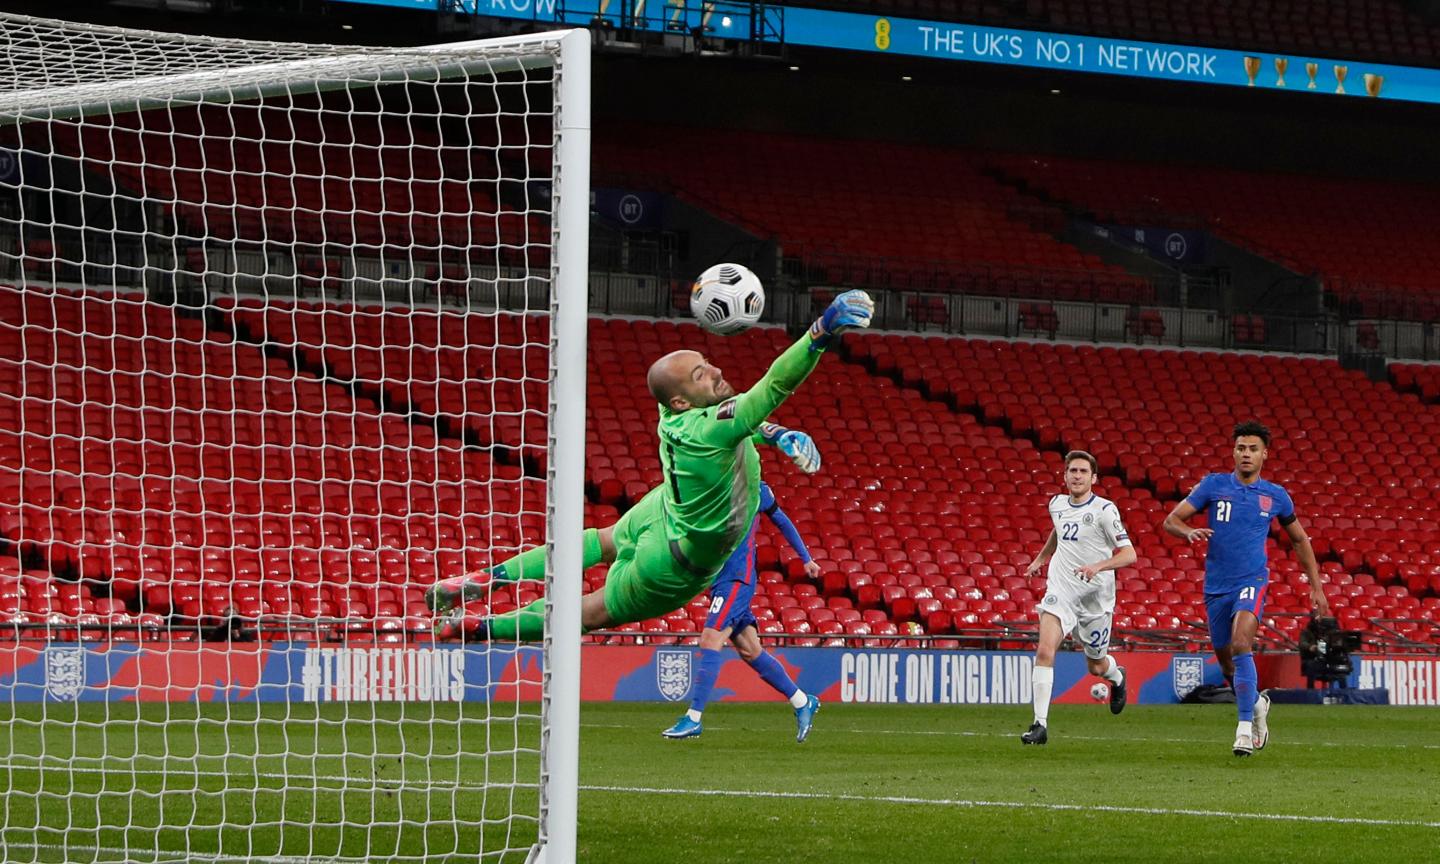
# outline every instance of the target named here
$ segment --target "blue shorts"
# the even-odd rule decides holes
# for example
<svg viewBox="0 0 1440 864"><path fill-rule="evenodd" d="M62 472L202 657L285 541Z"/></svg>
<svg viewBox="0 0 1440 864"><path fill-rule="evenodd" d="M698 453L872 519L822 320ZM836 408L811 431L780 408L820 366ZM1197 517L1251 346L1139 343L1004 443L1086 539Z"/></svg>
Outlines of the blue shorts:
<svg viewBox="0 0 1440 864"><path fill-rule="evenodd" d="M1214 594L1206 593L1204 597L1212 646L1217 650L1230 645L1234 616L1241 611L1251 612L1258 620L1263 614L1264 602L1268 584L1268 575L1265 581L1235 588L1232 592Z"/></svg>
<svg viewBox="0 0 1440 864"><path fill-rule="evenodd" d="M752 530L732 555L715 579L710 592L711 600L705 623L705 628L719 631L731 628L733 632L739 632L748 626L755 626L757 622L751 610L751 603L754 596L756 577L754 566L755 546L755 532L752 524Z"/></svg>

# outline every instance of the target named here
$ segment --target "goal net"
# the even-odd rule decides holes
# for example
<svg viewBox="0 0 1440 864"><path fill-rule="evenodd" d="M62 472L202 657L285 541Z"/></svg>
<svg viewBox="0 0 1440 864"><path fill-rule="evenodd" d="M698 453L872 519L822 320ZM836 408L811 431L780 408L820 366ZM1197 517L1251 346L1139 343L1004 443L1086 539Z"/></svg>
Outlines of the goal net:
<svg viewBox="0 0 1440 864"><path fill-rule="evenodd" d="M0 15L0 669L1 859L6 861L573 860L575 843L589 135L589 37L583 30L416 48L356 48L200 38ZM503 611L548 593L546 642L533 646L437 643L424 588L543 543L551 549L548 579L494 590L471 611Z"/></svg>

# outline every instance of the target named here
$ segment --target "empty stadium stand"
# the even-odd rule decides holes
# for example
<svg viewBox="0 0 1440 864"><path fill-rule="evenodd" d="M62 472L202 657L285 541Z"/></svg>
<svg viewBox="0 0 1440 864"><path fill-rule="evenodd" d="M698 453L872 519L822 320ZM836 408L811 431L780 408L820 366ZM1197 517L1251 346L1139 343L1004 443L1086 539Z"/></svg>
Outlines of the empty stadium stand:
<svg viewBox="0 0 1440 864"><path fill-rule="evenodd" d="M808 278L823 284L855 284L1017 296L1149 302L1154 294L1147 282L1055 238L1044 227L1058 215L984 174L976 157L951 149L875 141L850 142L792 135L675 127L628 127L597 135L595 146L596 182L658 187L698 204L760 236L779 239L787 256L803 258L811 268Z"/></svg>
<svg viewBox="0 0 1440 864"><path fill-rule="evenodd" d="M262 622L261 638L422 639L429 620L419 594L433 580L487 563L539 538L543 523L540 442L528 433L543 424L543 393L526 387L544 325L524 316L481 317L379 306L223 304L204 316L125 294L3 289L0 303L0 617L26 634L106 639L112 633L192 640L228 618ZM1196 648L1202 639L1199 552L1159 533L1162 515L1204 473L1229 467L1229 424L1256 415L1278 433L1267 474L1291 488L1321 556L1341 622L1393 648L1434 643L1440 603L1440 535L1414 517L1425 479L1436 472L1435 405L1319 359L869 334L846 342L783 407L776 420L812 432L826 458L826 471L810 477L766 452L766 474L825 570L812 582L777 536L761 535L756 613L766 634L798 644L920 644L1026 647L1044 579L1023 572L1050 529L1044 504L1058 488L1059 453L1072 446L1092 449L1105 471L1101 492L1117 501L1141 553L1137 565L1120 573L1119 635L1131 645ZM774 328L722 339L670 321L608 319L591 321L586 484L588 521L607 524L659 480L652 406L642 378L651 358L681 345L702 349L739 386L755 379L789 338ZM1276 571L1264 632L1273 645L1290 644L1307 609L1296 562L1279 540L1271 540ZM701 628L702 597L681 610L590 640L678 642ZM486 609L502 611L538 596L538 586L519 585L493 595ZM588 588L603 583L603 566L585 574ZM1413 452L1401 466L1386 453Z"/></svg>
<svg viewBox="0 0 1440 864"><path fill-rule="evenodd" d="M315 293L352 278L381 279L381 271L359 272L354 259L389 259L433 284L475 265L518 266L537 261L548 238L548 205L528 193L526 182L549 180L549 128L496 105L494 118L481 118L442 137L432 117L418 113L413 117L322 110L325 97L298 97L292 105L198 106L31 125L8 133L10 146L75 158L98 179L89 185L101 190L113 182L119 206L138 205L147 230L173 237L185 271L196 276L231 276L247 267L237 256L277 254L284 266L253 264L252 271L292 278L299 293ZM46 279L56 278L51 260L85 260L77 247L57 250L52 235L21 238L25 270ZM470 249L465 261L441 256L440 247ZM119 242L144 232L136 225L126 225Z"/></svg>
<svg viewBox="0 0 1440 864"><path fill-rule="evenodd" d="M1205 167L1093 160L1064 157L995 154L989 163L1032 189L1103 222L1143 225L1196 226L1267 256L1299 274L1320 276L1326 289L1354 315L1434 321L1440 318L1440 298L1432 276L1440 264L1440 248L1428 228L1440 217L1440 189L1427 184L1260 173ZM1252 324L1247 323L1246 336L1254 342Z"/></svg>
<svg viewBox="0 0 1440 864"><path fill-rule="evenodd" d="M920 391L978 415L1047 449L1083 448L1095 453L1104 471L1126 485L1103 487L1119 503L1142 556L1137 579L1122 578L1120 591L1151 617L1177 599L1149 586L1168 583L1184 600L1198 597L1201 562L1192 549L1159 532L1158 523L1175 501L1206 473L1231 467L1229 430L1235 421L1255 417L1271 425L1276 437L1265 474L1292 491L1331 585L1332 603L1344 625L1408 639L1436 637L1433 622L1440 605L1440 575L1427 551L1440 543L1440 533L1414 519L1415 499L1438 462L1431 441L1438 408L1326 360L1252 355L887 336L848 344L847 350L877 371L911 381ZM1269 625L1293 639L1307 600L1295 591L1298 565L1276 533L1271 542L1272 562L1288 586L1272 585ZM1076 381L1082 384L1084 411L1074 412ZM1415 454L1399 465L1392 454L1402 451Z"/></svg>

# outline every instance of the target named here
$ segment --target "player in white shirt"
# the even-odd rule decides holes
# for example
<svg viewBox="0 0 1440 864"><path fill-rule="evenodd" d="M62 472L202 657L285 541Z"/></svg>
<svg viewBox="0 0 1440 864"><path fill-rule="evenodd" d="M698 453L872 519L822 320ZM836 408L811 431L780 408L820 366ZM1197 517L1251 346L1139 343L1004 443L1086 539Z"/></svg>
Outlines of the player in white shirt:
<svg viewBox="0 0 1440 864"><path fill-rule="evenodd" d="M1021 737L1023 744L1044 744L1048 741L1047 720L1053 684L1055 653L1067 633L1083 646L1089 671L1110 683L1110 711L1118 715L1126 704L1125 672L1108 653L1115 599L1114 570L1133 564L1137 557L1115 504L1092 491L1099 465L1090 453L1076 450L1065 455L1065 483L1068 495L1056 495L1048 505L1054 527L1044 546L1026 570L1028 576L1036 575L1048 559L1047 591L1039 606L1039 637L1033 673L1034 722Z"/></svg>

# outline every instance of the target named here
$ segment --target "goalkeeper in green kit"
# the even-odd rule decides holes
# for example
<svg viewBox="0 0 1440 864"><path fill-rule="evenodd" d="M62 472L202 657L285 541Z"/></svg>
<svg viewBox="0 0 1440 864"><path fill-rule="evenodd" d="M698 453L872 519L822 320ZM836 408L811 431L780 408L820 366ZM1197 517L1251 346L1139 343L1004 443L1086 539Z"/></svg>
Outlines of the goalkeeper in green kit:
<svg viewBox="0 0 1440 864"><path fill-rule="evenodd" d="M782 353L754 388L737 395L718 369L696 351L675 351L650 366L646 384L659 404L660 457L665 479L610 527L584 531L583 568L604 562L611 564L604 587L582 597L581 620L586 632L651 618L681 607L705 590L750 529L759 509L760 469L756 441L776 445L808 473L818 469L820 460L810 437L765 421L816 367L824 351L844 330L868 327L875 307L866 292L853 290L837 296L804 336ZM511 612L492 616L466 616L462 603L484 597L492 583L544 579L546 549L539 546L477 573L443 580L426 591L427 602L440 616L435 626L437 637L526 641L543 639L544 599Z"/></svg>

